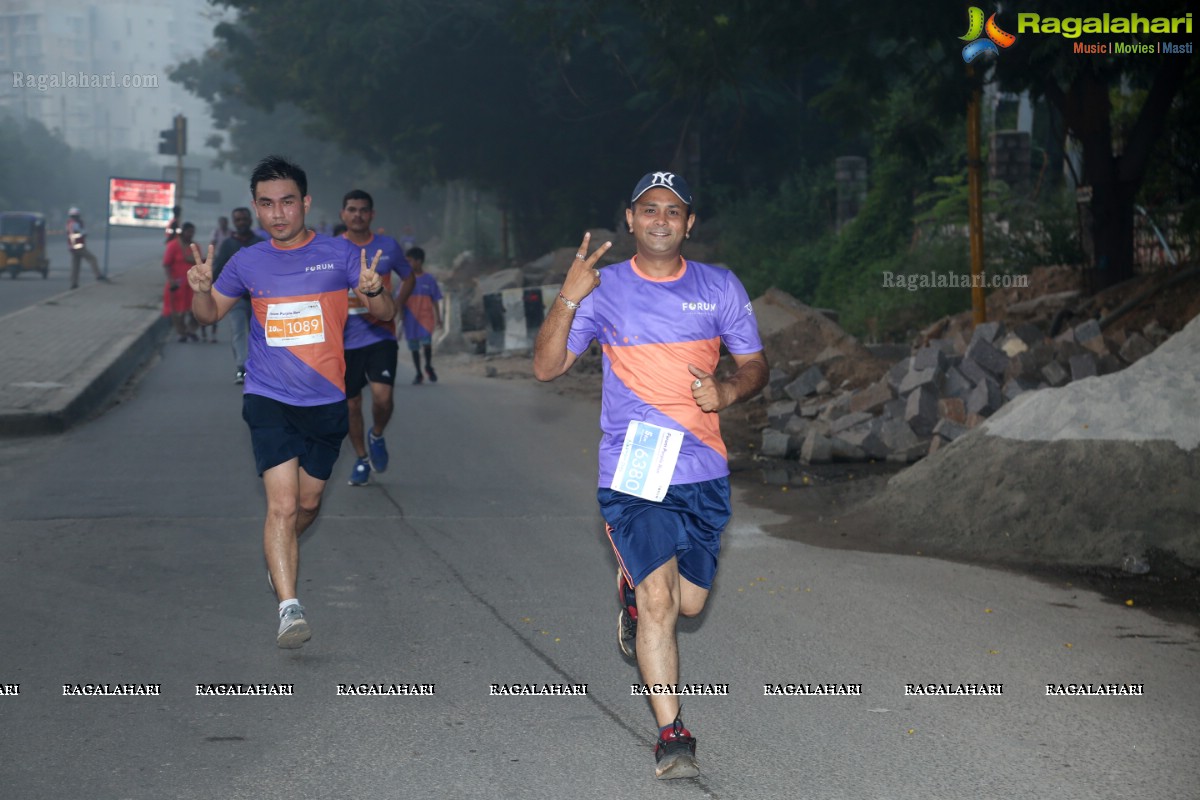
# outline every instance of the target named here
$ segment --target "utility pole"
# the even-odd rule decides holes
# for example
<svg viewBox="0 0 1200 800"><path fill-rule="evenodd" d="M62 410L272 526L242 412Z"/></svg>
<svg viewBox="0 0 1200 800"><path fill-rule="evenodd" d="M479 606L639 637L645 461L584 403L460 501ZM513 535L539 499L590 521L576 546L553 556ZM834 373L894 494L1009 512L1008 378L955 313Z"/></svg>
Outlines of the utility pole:
<svg viewBox="0 0 1200 800"><path fill-rule="evenodd" d="M967 111L968 207L970 256L971 294L974 325L979 325L986 322L986 307L983 283L983 239L981 155L980 150L981 106L981 86L975 79L974 66L967 64L967 77L973 84Z"/></svg>

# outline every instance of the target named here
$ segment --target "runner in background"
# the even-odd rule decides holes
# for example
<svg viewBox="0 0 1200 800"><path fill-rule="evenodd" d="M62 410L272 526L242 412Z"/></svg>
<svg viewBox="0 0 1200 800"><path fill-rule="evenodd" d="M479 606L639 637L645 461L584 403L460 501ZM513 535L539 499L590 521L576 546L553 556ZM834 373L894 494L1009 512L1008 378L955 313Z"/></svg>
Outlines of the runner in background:
<svg viewBox="0 0 1200 800"><path fill-rule="evenodd" d="M349 478L350 485L362 486L368 483L372 470L381 474L388 468L389 458L384 431L394 411L393 390L397 366L398 341L394 319L374 317L351 290L349 314L345 332L345 381L349 418L349 438L357 457ZM392 275L397 274L401 282L410 275L409 265L397 242L388 236L370 231L374 213L373 199L367 192L355 189L344 195L340 219L347 229L341 236L357 247L381 253L377 270L388 292L394 291ZM364 434L362 390L369 382L372 402L370 429Z"/></svg>

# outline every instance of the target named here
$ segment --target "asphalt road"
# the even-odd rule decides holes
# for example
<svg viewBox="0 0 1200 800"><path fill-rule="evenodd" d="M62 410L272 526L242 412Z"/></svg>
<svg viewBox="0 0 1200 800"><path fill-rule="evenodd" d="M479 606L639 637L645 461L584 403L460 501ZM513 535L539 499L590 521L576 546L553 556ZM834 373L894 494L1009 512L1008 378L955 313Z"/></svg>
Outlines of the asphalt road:
<svg viewBox="0 0 1200 800"><path fill-rule="evenodd" d="M5 800L216 798L889 798L1193 798L1200 796L1198 634L1068 586L1051 586L1012 574L921 558L823 550L763 535L758 525L778 521L738 500L710 607L680 633L684 682L728 685L728 695L684 698L685 721L698 737L702 779L660 783L652 778L653 721L644 698L630 696L638 675L616 650L614 566L594 503L595 406L526 381L473 379L444 361L439 385L397 386L399 414L389 429L394 466L366 489L346 486L350 449L344 449L320 520L303 542L301 596L315 634L300 651L275 648L275 602L266 585L261 552L262 491L253 469L224 327L220 346L170 343L122 401L101 417L58 437L0 441L0 791ZM1046 697L1047 683L1142 684L1142 696ZM338 684L434 684L433 695L389 697L338 696ZM861 696L764 696L764 684L861 684ZM588 684L587 696L491 696L493 684ZM64 696L64 684L159 684L158 696ZM291 685L292 696L197 696L197 683ZM1004 684L999 696L906 695L906 684Z"/></svg>
<svg viewBox="0 0 1200 800"><path fill-rule="evenodd" d="M70 255L62 234L48 236L47 247L50 265L47 277L43 278L39 272L22 272L15 280L7 273L0 274L0 316L16 311L69 289ZM108 247L108 274L114 278L129 269L144 269L148 264L160 264L163 251L163 233L161 229L110 228ZM88 247L95 256L102 271L105 265L104 225L100 223L89 231ZM81 264L80 284L94 280L90 267L86 262Z"/></svg>

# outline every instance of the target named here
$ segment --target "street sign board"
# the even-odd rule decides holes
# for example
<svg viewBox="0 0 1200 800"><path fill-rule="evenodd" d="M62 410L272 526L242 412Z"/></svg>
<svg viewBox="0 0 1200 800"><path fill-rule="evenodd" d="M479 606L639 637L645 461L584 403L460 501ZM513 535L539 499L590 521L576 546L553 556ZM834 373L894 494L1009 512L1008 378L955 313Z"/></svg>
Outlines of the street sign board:
<svg viewBox="0 0 1200 800"><path fill-rule="evenodd" d="M109 190L109 225L144 227L164 227L171 219L173 206L177 204L175 182L153 180L110 177Z"/></svg>

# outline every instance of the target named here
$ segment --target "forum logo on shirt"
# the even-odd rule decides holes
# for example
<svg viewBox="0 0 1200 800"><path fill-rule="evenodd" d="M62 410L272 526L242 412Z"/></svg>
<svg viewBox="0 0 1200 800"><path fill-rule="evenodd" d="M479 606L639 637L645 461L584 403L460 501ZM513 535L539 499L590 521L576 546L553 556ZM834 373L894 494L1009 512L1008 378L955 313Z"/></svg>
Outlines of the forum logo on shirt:
<svg viewBox="0 0 1200 800"><path fill-rule="evenodd" d="M717 304L703 301L683 301L681 304L681 310L685 312L715 312L717 309Z"/></svg>

